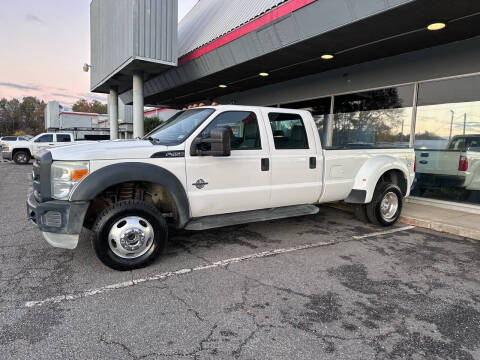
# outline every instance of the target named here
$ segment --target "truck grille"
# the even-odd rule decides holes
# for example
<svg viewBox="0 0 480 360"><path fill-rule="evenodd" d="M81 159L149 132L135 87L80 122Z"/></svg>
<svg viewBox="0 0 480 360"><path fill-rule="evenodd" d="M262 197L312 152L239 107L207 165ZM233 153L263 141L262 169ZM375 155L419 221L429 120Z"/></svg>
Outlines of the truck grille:
<svg viewBox="0 0 480 360"><path fill-rule="evenodd" d="M35 199L39 202L47 201L51 199L50 178L51 177L50 173L51 169L52 161L51 153L48 151L42 153L40 157L36 159L33 165L32 177L34 194Z"/></svg>

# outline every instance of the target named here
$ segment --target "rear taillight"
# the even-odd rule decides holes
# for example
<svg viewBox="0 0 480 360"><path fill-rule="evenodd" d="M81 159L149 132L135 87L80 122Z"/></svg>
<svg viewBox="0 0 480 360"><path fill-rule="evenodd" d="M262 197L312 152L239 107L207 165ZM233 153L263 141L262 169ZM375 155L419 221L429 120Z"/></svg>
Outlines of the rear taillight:
<svg viewBox="0 0 480 360"><path fill-rule="evenodd" d="M459 165L458 170L461 171L467 171L468 169L468 158L465 156L460 156Z"/></svg>
<svg viewBox="0 0 480 360"><path fill-rule="evenodd" d="M416 160L416 156L415 155L414 162L414 166L413 171L416 172L417 166Z"/></svg>

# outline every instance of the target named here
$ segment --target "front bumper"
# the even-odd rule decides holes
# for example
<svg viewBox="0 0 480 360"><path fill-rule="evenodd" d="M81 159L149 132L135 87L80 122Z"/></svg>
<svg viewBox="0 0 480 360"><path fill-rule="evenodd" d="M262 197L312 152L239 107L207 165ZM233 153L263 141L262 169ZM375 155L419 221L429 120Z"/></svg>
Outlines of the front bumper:
<svg viewBox="0 0 480 360"><path fill-rule="evenodd" d="M40 203L36 200L34 194L30 193L27 199L27 217L37 225L42 232L46 241L53 246L63 248L72 249L77 246L79 236L82 229L85 216L89 206L89 202L74 202L54 200Z"/></svg>
<svg viewBox="0 0 480 360"><path fill-rule="evenodd" d="M10 160L11 162L12 158L12 152L8 151L3 151L2 149L2 158L5 160Z"/></svg>

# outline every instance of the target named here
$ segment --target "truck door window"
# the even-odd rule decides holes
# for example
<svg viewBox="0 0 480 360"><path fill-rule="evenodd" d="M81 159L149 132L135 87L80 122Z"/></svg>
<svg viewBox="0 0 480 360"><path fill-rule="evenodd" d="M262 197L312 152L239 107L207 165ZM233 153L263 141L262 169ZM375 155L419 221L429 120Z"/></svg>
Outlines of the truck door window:
<svg viewBox="0 0 480 360"><path fill-rule="evenodd" d="M53 135L51 134L46 134L44 135L43 135L37 139L36 138L35 142L44 143L53 142Z"/></svg>
<svg viewBox="0 0 480 360"><path fill-rule="evenodd" d="M212 129L219 127L228 127L231 131L231 150L257 150L261 149L261 141L258 123L255 113L244 111L227 111L220 114L202 131L201 136L203 138L208 138Z"/></svg>
<svg viewBox="0 0 480 360"><path fill-rule="evenodd" d="M69 134L57 134L57 142L71 142L71 138Z"/></svg>
<svg viewBox="0 0 480 360"><path fill-rule="evenodd" d="M304 124L300 115L296 114L280 113L269 113L269 119L274 139L275 149L308 149L308 142Z"/></svg>

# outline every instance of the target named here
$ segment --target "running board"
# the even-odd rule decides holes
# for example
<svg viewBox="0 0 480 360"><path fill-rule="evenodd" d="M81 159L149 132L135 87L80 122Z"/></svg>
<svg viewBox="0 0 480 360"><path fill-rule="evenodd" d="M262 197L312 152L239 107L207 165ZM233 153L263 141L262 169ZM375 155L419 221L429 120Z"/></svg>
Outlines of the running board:
<svg viewBox="0 0 480 360"><path fill-rule="evenodd" d="M319 212L319 208L313 205L299 205L295 206L291 206L276 208L258 210L225 214L209 216L194 219L187 224L185 228L187 230L203 230L221 227L243 224L248 223L265 221L285 218L316 214Z"/></svg>

